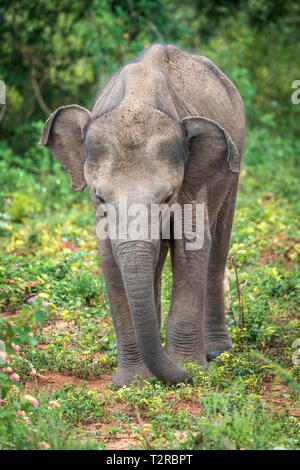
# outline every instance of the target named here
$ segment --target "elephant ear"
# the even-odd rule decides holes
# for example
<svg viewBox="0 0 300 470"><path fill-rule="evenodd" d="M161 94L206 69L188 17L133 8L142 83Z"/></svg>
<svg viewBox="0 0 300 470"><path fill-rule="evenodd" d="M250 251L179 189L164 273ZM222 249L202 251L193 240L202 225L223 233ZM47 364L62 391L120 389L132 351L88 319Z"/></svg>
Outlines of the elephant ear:
<svg viewBox="0 0 300 470"><path fill-rule="evenodd" d="M207 118L198 116L190 116L181 120L187 138L188 152L188 158L186 164L185 175L183 185L183 189L186 194L194 200L199 190L203 185L217 180L221 180L225 177L239 172L240 164L240 155L229 133L216 122Z"/></svg>
<svg viewBox="0 0 300 470"><path fill-rule="evenodd" d="M82 191L86 185L84 174L84 129L92 114L86 109L77 105L70 105L58 108L48 119L43 126L41 135L40 144L45 146L61 164L68 173L72 180L71 189L75 191Z"/></svg>

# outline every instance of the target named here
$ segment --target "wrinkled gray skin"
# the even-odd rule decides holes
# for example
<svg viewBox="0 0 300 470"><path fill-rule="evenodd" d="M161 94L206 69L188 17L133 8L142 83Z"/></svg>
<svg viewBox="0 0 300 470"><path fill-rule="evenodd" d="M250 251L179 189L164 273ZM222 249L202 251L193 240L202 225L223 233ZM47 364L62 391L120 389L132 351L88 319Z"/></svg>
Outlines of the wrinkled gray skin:
<svg viewBox="0 0 300 470"><path fill-rule="evenodd" d="M208 361L231 347L224 316L223 279L230 239L245 130L244 107L239 93L227 77L207 58L187 53L175 46L155 44L149 48L133 62L120 69L109 81L99 95L91 113L78 105L61 107L52 114L44 125L40 143L46 146L72 177L71 189L78 191L88 186L96 210L100 203L96 196L117 207L119 196L127 196L128 204L173 203L205 203L205 238L202 250L185 251L185 240L162 240L124 241L98 240L102 266L117 338L118 352L118 367L113 379L118 386L129 385L137 374L145 378L152 374L170 385L188 380L188 373L180 366L187 360L206 367ZM173 286L171 307L167 323L166 353L162 347L159 336L161 274L168 249L172 254Z"/></svg>

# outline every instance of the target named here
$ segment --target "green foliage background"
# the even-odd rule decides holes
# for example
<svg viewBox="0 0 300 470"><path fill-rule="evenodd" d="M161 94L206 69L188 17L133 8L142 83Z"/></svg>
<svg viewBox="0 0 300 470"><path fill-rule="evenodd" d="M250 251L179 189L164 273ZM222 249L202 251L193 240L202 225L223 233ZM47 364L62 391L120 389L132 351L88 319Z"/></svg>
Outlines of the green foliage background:
<svg viewBox="0 0 300 470"><path fill-rule="evenodd" d="M299 142L297 138L300 105L292 104L292 82L300 79L299 54L299 3L289 0L189 0L185 2L165 0L42 0L38 1L16 0L12 2L0 0L0 80L5 81L7 93L6 105L0 105L0 310L0 337L7 343L9 355L14 353L13 343L22 349L10 359L10 368L21 376L18 384L5 372L0 372L0 449L40 449L43 441L55 448L104 448L112 437L129 429L140 434L134 445L139 448L224 449L296 448L299 444L299 430L293 410L296 402L299 367L291 359L293 341L300 337L297 313L299 302L299 276L297 265L299 254ZM103 278L98 272L98 257L93 233L94 219L87 192L73 194L69 188L69 179L46 149L38 145L41 128L47 116L59 106L75 103L90 108L99 90L116 70L154 42L167 42L206 56L215 62L238 88L246 106L247 136L230 255L238 265L244 311L240 308L232 264L227 263L231 274L231 305L227 309L227 319L234 346L232 351L223 355L205 373L190 365L195 384L170 390L154 378L142 390L138 385L118 392L110 388L99 394L83 385L78 389L69 385L52 392L34 390L40 404L37 410L24 399L20 386L29 380L33 368L42 373L49 371L72 375L86 380L112 373L116 365L116 347ZM285 383L279 406L266 405L260 394L265 382ZM164 319L170 303L171 271L168 261L164 273L162 302ZM86 427L94 422L106 423L107 432L89 441ZM146 425L142 433L136 419L136 405ZM187 411L192 402L202 409L195 417ZM27 419L16 422L17 410L22 410ZM49 407L49 399L59 402L61 408ZM126 403L127 412L117 410ZM66 325L60 330L56 324Z"/></svg>

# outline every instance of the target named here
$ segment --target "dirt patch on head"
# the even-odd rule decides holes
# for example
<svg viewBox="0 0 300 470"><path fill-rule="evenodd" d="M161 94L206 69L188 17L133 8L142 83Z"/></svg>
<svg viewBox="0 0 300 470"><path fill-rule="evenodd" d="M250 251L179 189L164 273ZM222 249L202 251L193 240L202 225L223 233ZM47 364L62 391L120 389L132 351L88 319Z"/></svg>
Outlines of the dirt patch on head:
<svg viewBox="0 0 300 470"><path fill-rule="evenodd" d="M288 386L283 382L276 382L272 380L267 380L269 381L265 381L261 389L260 394L262 400L271 406L273 411L283 412L288 411L289 415L299 419L300 417L300 407L296 405L296 404L292 397Z"/></svg>
<svg viewBox="0 0 300 470"><path fill-rule="evenodd" d="M110 373L104 373L101 377L97 378L93 378L88 380L82 380L75 376L70 375L66 375L50 372L46 372L45 375L40 374L36 373L30 381L25 384L24 389L27 390L32 390L35 388L42 389L57 390L61 388L65 384L73 384L78 387L85 382L88 388L91 389L99 388L104 389L108 387L112 382L112 378Z"/></svg>

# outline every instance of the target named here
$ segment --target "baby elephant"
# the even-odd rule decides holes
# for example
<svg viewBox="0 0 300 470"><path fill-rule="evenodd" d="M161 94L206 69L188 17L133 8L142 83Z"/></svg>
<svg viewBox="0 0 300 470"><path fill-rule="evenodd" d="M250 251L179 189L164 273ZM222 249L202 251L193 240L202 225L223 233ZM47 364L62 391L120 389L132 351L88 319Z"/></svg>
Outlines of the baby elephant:
<svg viewBox="0 0 300 470"><path fill-rule="evenodd" d="M223 280L231 233L245 130L245 120L243 103L237 90L228 78L207 58L188 53L173 45L154 44L133 61L120 69L109 81L97 97L92 112L78 105L61 106L48 118L43 128L40 143L47 147L72 178L71 190L80 191L87 185L96 211L98 245L117 339L118 367L112 381L120 387L131 383L137 375L146 378L153 374L169 385L189 380L189 374L181 366L187 361L206 366L208 362L232 346L228 336L224 312ZM167 322L166 351L162 347L159 334L162 267L170 248L173 277L172 302ZM138 206L148 212L139 225L144 235L138 236L129 230ZM152 224L152 207L159 206L156 226ZM151 234L148 229L151 209ZM163 229L169 224L170 235ZM191 243L193 233L197 240Z"/></svg>

